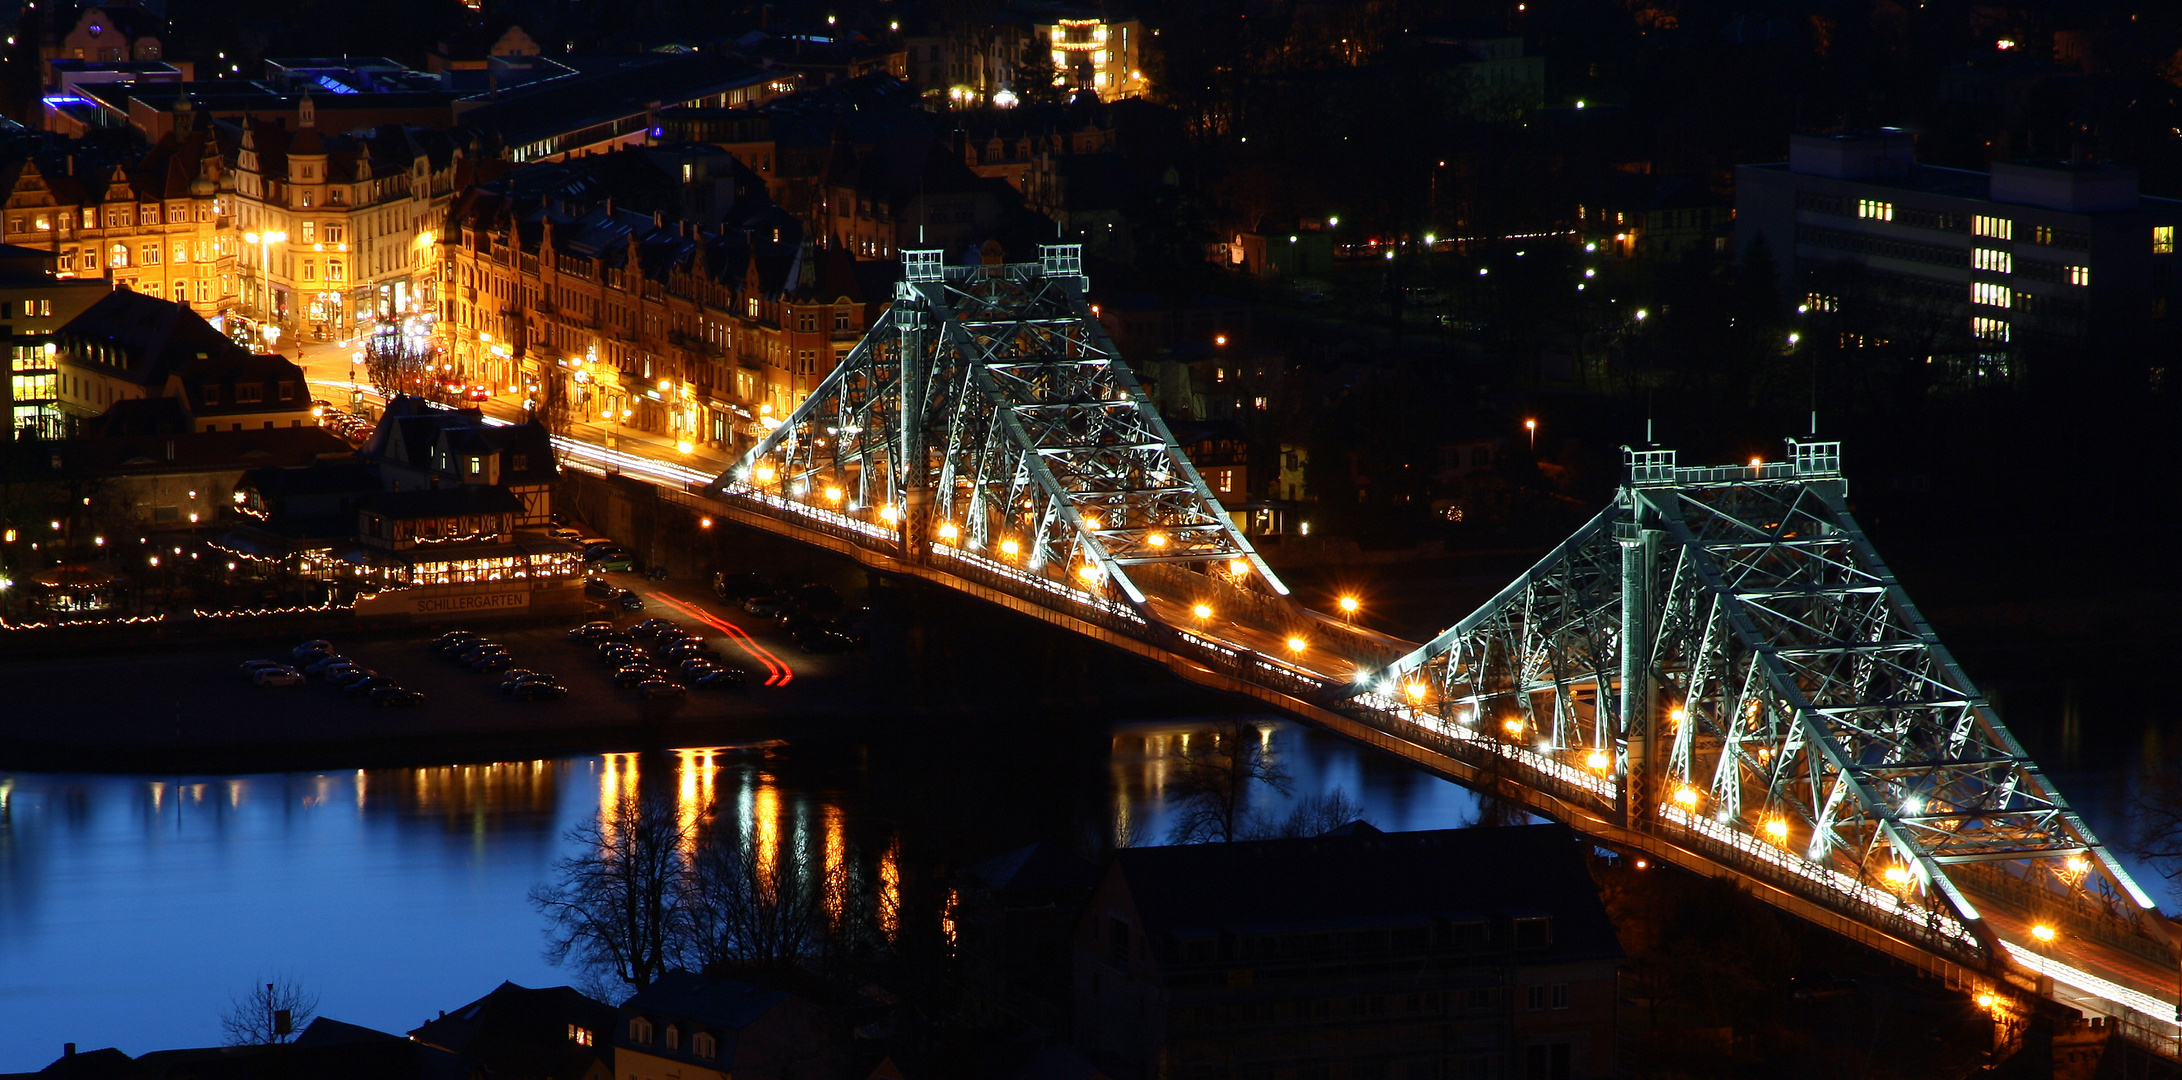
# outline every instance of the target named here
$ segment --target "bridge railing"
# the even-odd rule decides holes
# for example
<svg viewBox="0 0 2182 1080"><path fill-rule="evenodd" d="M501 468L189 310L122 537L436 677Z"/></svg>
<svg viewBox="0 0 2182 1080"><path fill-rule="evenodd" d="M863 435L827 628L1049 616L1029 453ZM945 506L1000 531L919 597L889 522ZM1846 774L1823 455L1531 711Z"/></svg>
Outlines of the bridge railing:
<svg viewBox="0 0 2182 1080"><path fill-rule="evenodd" d="M1813 864L1764 841L1726 829L1705 827L1704 821L1666 806L1667 828L1657 830L1662 839L1841 915L1848 926L1867 926L1970 968L1984 964L1981 946L1966 929L1946 913L1910 904L1889 890ZM1513 744L1468 727L1417 714L1383 695L1365 692L1340 705L1343 713L1387 734L1420 745L1477 769L1489 784L1500 782L1542 793L1553 802L1586 809L1610 819L1617 814L1618 786L1611 780L1576 769L1527 747Z"/></svg>

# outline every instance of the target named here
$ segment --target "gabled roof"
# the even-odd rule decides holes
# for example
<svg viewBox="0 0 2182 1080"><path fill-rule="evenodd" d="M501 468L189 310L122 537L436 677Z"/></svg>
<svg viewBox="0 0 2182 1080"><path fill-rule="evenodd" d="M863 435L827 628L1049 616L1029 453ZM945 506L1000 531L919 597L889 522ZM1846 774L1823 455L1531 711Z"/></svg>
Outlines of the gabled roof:
<svg viewBox="0 0 2182 1080"><path fill-rule="evenodd" d="M417 1041L456 1053L482 1066L494 1076L527 1080L581 1080L594 1062L607 1061L618 1014L612 1006L590 998L567 986L533 989L505 981L486 996L425 1023L408 1034ZM588 1029L596 1040L591 1048L577 1045L568 1038L570 1025Z"/></svg>
<svg viewBox="0 0 2182 1080"><path fill-rule="evenodd" d="M621 1004L621 1013L691 1021L730 1035L744 1030L789 997L786 993L732 980L682 971L670 971Z"/></svg>
<svg viewBox="0 0 2182 1080"><path fill-rule="evenodd" d="M57 337L89 366L102 368L141 386L156 388L164 385L168 375L197 360L246 353L186 306L119 288L92 305L60 329Z"/></svg>

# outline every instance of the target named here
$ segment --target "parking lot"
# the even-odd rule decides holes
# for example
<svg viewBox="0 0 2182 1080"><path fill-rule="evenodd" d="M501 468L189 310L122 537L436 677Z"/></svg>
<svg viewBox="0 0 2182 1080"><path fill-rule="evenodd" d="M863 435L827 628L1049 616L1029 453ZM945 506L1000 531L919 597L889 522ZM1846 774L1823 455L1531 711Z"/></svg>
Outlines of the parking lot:
<svg viewBox="0 0 2182 1080"><path fill-rule="evenodd" d="M425 695L420 708L378 708L313 678L294 686L258 687L237 672L243 661L286 658L292 641L1 663L0 766L51 766L60 761L114 768L158 767L160 761L250 761L272 766L321 760L381 760L468 753L526 756L657 740L724 745L793 736L856 709L861 702L860 652L813 655L800 650L774 624L721 603L697 581L648 582L633 574L613 574L611 579L644 598L644 610L601 614L624 626L648 617L664 617L702 636L725 664L743 669L749 678L740 690L694 690L678 701L647 701L612 684L612 671L590 647L569 641L566 632L586 618L480 629L487 638L506 644L516 667L554 674L570 693L560 700L515 701L500 693L500 673L471 671L431 653L427 643L456 624L329 638L336 652Z"/></svg>

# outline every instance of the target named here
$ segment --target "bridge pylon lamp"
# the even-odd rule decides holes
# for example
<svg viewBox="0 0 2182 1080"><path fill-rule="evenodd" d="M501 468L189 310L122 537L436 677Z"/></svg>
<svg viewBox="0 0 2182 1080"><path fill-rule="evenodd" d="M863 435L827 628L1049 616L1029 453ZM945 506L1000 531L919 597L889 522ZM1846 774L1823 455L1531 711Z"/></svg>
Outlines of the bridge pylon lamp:
<svg viewBox="0 0 2182 1080"><path fill-rule="evenodd" d="M1285 643L1288 650L1292 653L1300 653L1305 651L1308 646L1307 640L1300 636L1289 636Z"/></svg>
<svg viewBox="0 0 2182 1080"><path fill-rule="evenodd" d="M1337 599L1337 608L1346 616L1354 616L1360 610L1360 601L1354 596L1344 595Z"/></svg>
<svg viewBox="0 0 2182 1080"><path fill-rule="evenodd" d="M828 502L837 503L843 502L844 494L843 490L837 486L827 486L823 492L824 496Z"/></svg>
<svg viewBox="0 0 2182 1080"><path fill-rule="evenodd" d="M940 540L951 544L960 538L960 530L952 521L943 521L937 526L936 535Z"/></svg>
<svg viewBox="0 0 2182 1080"><path fill-rule="evenodd" d="M1193 605L1191 612L1199 621L1208 620L1213 616L1213 609L1207 604L1200 602Z"/></svg>

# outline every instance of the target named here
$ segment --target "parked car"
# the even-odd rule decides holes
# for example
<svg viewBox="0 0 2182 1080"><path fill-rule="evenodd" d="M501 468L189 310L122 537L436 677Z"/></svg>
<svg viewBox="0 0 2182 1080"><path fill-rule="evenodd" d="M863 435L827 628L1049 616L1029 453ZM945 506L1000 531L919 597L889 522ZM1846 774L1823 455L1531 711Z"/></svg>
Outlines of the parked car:
<svg viewBox="0 0 2182 1080"><path fill-rule="evenodd" d="M616 601L620 608L627 611L639 611L644 609L645 605L641 597L632 590L623 589Z"/></svg>
<svg viewBox="0 0 2182 1080"><path fill-rule="evenodd" d="M595 570L604 571L631 572L640 569L640 563L632 554L625 551L616 551L600 555L591 561L590 566Z"/></svg>
<svg viewBox="0 0 2182 1080"><path fill-rule="evenodd" d="M601 577L587 577L584 586L586 596L596 599L613 599L622 589Z"/></svg>
<svg viewBox="0 0 2182 1080"><path fill-rule="evenodd" d="M286 686L299 684L305 681L304 676L293 668L287 667L277 667L260 670L252 678L252 682L261 687L274 686Z"/></svg>
<svg viewBox="0 0 2182 1080"><path fill-rule="evenodd" d="M375 677L378 673L371 669L356 667L342 673L337 676L329 677L326 681L338 689L346 690L356 682Z"/></svg>
<svg viewBox="0 0 2182 1080"><path fill-rule="evenodd" d="M505 646L500 643L491 641L479 641L472 644L467 648L454 654L454 658L460 662L466 664L479 657L492 652L506 652Z"/></svg>
<svg viewBox="0 0 2182 1080"><path fill-rule="evenodd" d="M756 572L718 572L714 574L712 586L717 596L724 601L740 600L765 593L769 591L763 576Z"/></svg>
<svg viewBox="0 0 2182 1080"><path fill-rule="evenodd" d="M382 687L372 691L369 696L369 700L378 707L417 707L424 704L425 696L420 692L396 685Z"/></svg>
<svg viewBox="0 0 2182 1080"><path fill-rule="evenodd" d="M442 656L456 656L484 640L481 635L467 631L457 631L441 635L428 646L435 653Z"/></svg>
<svg viewBox="0 0 2182 1080"><path fill-rule="evenodd" d="M330 654L333 648L331 643L323 639L314 639L302 643L291 650L291 656L299 660L303 658L304 654L311 652Z"/></svg>
<svg viewBox="0 0 2182 1080"><path fill-rule="evenodd" d="M613 633L615 628L613 622L600 620L586 623L567 632L568 641L580 643L593 643L604 635Z"/></svg>
<svg viewBox="0 0 2182 1080"><path fill-rule="evenodd" d="M787 597L777 594L760 594L746 599L743 604L744 611L752 615L767 618L777 617L781 612L790 606L790 601Z"/></svg>
<svg viewBox="0 0 2182 1080"><path fill-rule="evenodd" d="M505 690L515 683L527 679L544 678L549 680L553 677L528 669L511 667L502 673L500 684L501 689Z"/></svg>
<svg viewBox="0 0 2182 1080"><path fill-rule="evenodd" d="M698 639L685 639L670 644L656 651L655 654L666 660L678 661L695 656L706 656L715 655L715 650L708 644Z"/></svg>
<svg viewBox="0 0 2182 1080"><path fill-rule="evenodd" d="M252 679L259 671L277 668L285 668L290 665L279 661L260 659L244 661L238 668L238 673L245 679Z"/></svg>
<svg viewBox="0 0 2182 1080"><path fill-rule="evenodd" d="M628 632L640 639L648 638L679 628L671 621L664 618L648 618L631 626Z"/></svg>
<svg viewBox="0 0 2182 1080"><path fill-rule="evenodd" d="M352 663L348 657L329 655L304 665L302 669L306 675L315 676L322 676L327 669L336 665Z"/></svg>
<svg viewBox="0 0 2182 1080"><path fill-rule="evenodd" d="M478 672L492 672L504 670L512 666L513 662L512 655L504 651L485 654L467 663L468 669Z"/></svg>
<svg viewBox="0 0 2182 1080"><path fill-rule="evenodd" d="M662 678L654 678L637 684L635 688L640 696L647 699L667 699L683 697L687 692L685 687Z"/></svg>
<svg viewBox="0 0 2182 1080"><path fill-rule="evenodd" d="M598 654L601 660L611 664L625 664L642 659L644 654L633 645L628 643L614 642L600 647Z"/></svg>
<svg viewBox="0 0 2182 1080"><path fill-rule="evenodd" d="M722 667L710 671L696 679L691 685L696 689L713 690L736 689L743 687L746 681L746 673L740 669Z"/></svg>
<svg viewBox="0 0 2182 1080"><path fill-rule="evenodd" d="M648 665L633 665L620 668L611 677L616 687L627 688L646 681L662 679L666 674L659 669Z"/></svg>
<svg viewBox="0 0 2182 1080"><path fill-rule="evenodd" d="M344 660L323 666L317 671L317 675L322 681L338 685L339 680L352 672L364 670L361 665L351 660Z"/></svg>
<svg viewBox="0 0 2182 1080"><path fill-rule="evenodd" d="M557 526L548 529L546 534L555 539L572 544L579 543L583 540L582 534L577 530L570 528Z"/></svg>
<svg viewBox="0 0 2182 1080"><path fill-rule="evenodd" d="M515 700L522 701L558 700L567 696L568 692L567 688L556 683L548 681L534 681L519 684L509 691L509 695Z"/></svg>
<svg viewBox="0 0 2182 1080"><path fill-rule="evenodd" d="M396 680L385 676L372 676L346 685L342 691L347 695L353 697L368 698L371 693L381 688L398 686Z"/></svg>

